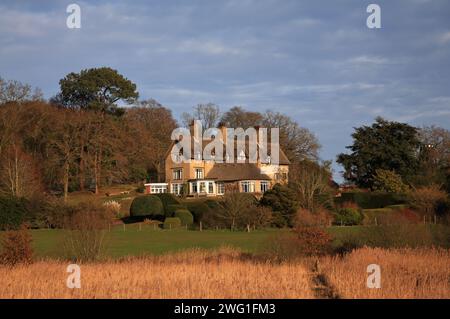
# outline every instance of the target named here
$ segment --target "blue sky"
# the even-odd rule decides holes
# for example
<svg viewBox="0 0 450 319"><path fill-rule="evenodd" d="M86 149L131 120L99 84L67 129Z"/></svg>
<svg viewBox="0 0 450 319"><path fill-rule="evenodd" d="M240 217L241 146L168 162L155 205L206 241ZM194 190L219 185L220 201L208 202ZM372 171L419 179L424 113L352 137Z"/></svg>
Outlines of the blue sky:
<svg viewBox="0 0 450 319"><path fill-rule="evenodd" d="M321 159L334 159L351 141L352 127L370 124L377 115L419 126L434 124L450 129L450 2L446 0L334 1L265 0L143 1L19 1L0 2L0 74L3 78L19 80L41 88L47 98L58 92L58 81L68 73L90 67L109 66L116 69L137 84L141 98L154 98L171 109L177 117L198 103L216 102L224 112L236 104L255 111L273 110L285 113L316 134L322 144ZM79 4L82 11L82 28L77 30L66 28L66 7L71 3ZM375 2L381 6L382 29L366 28L366 6ZM336 177L341 168L335 165Z"/></svg>

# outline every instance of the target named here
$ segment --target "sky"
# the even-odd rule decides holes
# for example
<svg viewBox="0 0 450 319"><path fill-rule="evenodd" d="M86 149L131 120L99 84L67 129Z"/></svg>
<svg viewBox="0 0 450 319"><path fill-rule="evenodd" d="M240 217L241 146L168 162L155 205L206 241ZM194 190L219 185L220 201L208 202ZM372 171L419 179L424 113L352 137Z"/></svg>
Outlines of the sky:
<svg viewBox="0 0 450 319"><path fill-rule="evenodd" d="M211 102L220 106L222 112L237 105L252 111L272 110L287 114L316 135L322 146L319 156L324 160L335 160L338 153L345 152L345 146L351 144L352 128L372 123L377 116L418 126L435 125L450 129L450 0L324 1L275 0L103 1L48 1L2 0L0 4L0 76L5 79L18 80L43 89L46 99L58 93L58 81L69 73L92 67L110 66L137 84L141 99L153 98L171 109L177 118L197 104ZM69 29L66 25L67 5L77 3L81 9L81 29ZM368 29L366 8L372 2L381 7L381 29ZM338 181L342 168L335 163L332 168Z"/></svg>

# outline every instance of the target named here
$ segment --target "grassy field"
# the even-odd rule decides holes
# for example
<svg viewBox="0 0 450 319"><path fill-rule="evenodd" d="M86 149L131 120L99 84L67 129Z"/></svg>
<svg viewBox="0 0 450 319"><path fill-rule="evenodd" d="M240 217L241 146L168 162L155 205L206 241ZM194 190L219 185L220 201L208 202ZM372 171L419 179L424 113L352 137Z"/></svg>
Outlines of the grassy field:
<svg viewBox="0 0 450 319"><path fill-rule="evenodd" d="M181 230L164 230L158 229L154 230L152 226L146 225L142 225L141 231L137 224L125 225L125 232L122 226L116 226L106 233L106 255L110 257L138 256L148 254L160 254L192 248L203 248L208 249L217 248L224 245L235 247L240 249L244 252L257 252L268 237L280 231L274 230L254 231L249 233L239 231L233 232L226 230L206 230L201 232L179 229ZM64 239L64 230L33 230L32 233L36 257L61 257L64 252L61 244Z"/></svg>
<svg viewBox="0 0 450 319"><path fill-rule="evenodd" d="M116 226L106 232L105 251L107 257L138 256L148 254L160 254L194 248L214 249L224 245L239 248L242 252L257 253L262 250L264 245L269 238L287 230L272 229L252 231L252 232L221 230L205 230L201 232L181 229L177 230L169 230L155 229L150 225L142 225L140 231L139 224L130 224L123 226ZM327 230L333 235L335 246L341 245L345 242L356 242L361 246L365 245L372 246L403 246L395 244L397 239L414 246L422 244L429 245L438 245L443 247L450 248L450 228L439 225L415 225L413 233L410 228L389 228L385 231L380 231L387 228L363 226L341 227L331 227ZM35 254L36 258L48 257L57 258L63 256L64 252L61 244L64 239L65 232L62 230L44 229L32 231Z"/></svg>

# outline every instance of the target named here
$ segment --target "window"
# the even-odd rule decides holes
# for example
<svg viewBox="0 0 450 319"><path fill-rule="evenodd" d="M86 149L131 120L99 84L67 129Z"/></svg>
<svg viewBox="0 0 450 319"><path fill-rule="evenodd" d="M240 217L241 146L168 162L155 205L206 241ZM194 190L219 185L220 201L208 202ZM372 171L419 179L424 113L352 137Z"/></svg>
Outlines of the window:
<svg viewBox="0 0 450 319"><path fill-rule="evenodd" d="M205 193L205 182L200 182L199 185L200 183L199 187L200 193Z"/></svg>
<svg viewBox="0 0 450 319"><path fill-rule="evenodd" d="M245 181L241 182L242 191L246 193L250 193L255 192L255 183L250 181Z"/></svg>
<svg viewBox="0 0 450 319"><path fill-rule="evenodd" d="M176 180L181 180L182 178L182 169L180 168L178 169L174 169L173 172L173 179Z"/></svg>
<svg viewBox="0 0 450 319"><path fill-rule="evenodd" d="M225 186L223 182L219 182L218 184L217 182L217 194L220 194L221 195L225 193Z"/></svg>
<svg viewBox="0 0 450 319"><path fill-rule="evenodd" d="M274 174L275 180L280 180L281 179L280 174L281 173L276 173Z"/></svg>
<svg viewBox="0 0 450 319"><path fill-rule="evenodd" d="M201 168L197 168L196 167L195 172L196 179L203 179L203 169Z"/></svg>
<svg viewBox="0 0 450 319"><path fill-rule="evenodd" d="M209 182L208 185L208 193L212 194L214 191L214 186L213 182Z"/></svg>
<svg viewBox="0 0 450 319"><path fill-rule="evenodd" d="M181 195L183 187L183 185L178 183L176 184L171 184L172 189L171 193L177 195Z"/></svg>
<svg viewBox="0 0 450 319"><path fill-rule="evenodd" d="M261 181L260 186L261 193L263 193L267 191L269 187L269 185L267 181Z"/></svg>
<svg viewBox="0 0 450 319"><path fill-rule="evenodd" d="M167 191L167 185L151 185L150 188L150 192L151 194L160 193L166 193Z"/></svg>
<svg viewBox="0 0 450 319"><path fill-rule="evenodd" d="M195 183L191 183L192 187L192 193L198 193L197 182L193 182Z"/></svg>

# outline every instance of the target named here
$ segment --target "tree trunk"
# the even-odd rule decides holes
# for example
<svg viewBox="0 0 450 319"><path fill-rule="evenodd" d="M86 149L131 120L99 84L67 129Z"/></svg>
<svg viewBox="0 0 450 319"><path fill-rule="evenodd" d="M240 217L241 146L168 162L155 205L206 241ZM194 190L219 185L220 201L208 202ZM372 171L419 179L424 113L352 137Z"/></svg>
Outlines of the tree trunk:
<svg viewBox="0 0 450 319"><path fill-rule="evenodd" d="M80 191L84 191L85 189L85 159L84 142L83 142L80 149L80 154L79 173L79 187Z"/></svg>
<svg viewBox="0 0 450 319"><path fill-rule="evenodd" d="M67 160L64 165L64 200L66 203L68 195L69 181L69 170L70 168L69 163Z"/></svg>

